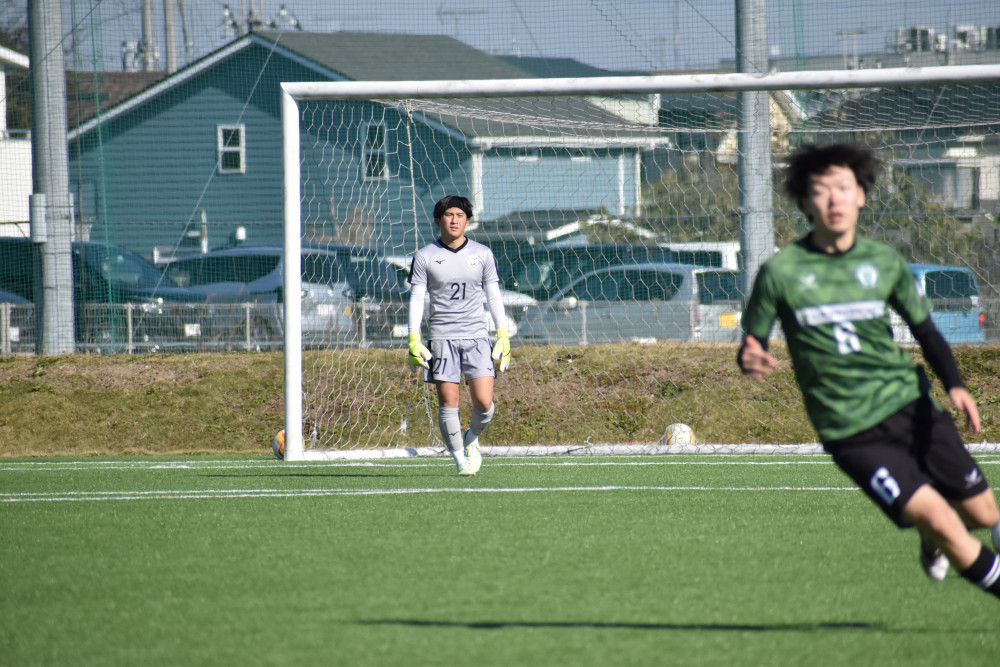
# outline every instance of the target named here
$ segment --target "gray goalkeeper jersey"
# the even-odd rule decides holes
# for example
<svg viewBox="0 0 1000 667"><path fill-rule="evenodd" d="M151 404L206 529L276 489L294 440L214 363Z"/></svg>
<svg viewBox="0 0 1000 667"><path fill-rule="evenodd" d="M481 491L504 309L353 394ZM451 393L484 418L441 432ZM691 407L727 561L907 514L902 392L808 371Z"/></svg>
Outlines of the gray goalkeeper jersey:
<svg viewBox="0 0 1000 667"><path fill-rule="evenodd" d="M484 306L484 285L500 281L495 257L489 248L468 238L462 246L454 251L437 241L418 250L413 258L409 278L411 285L426 284L429 306L429 336L431 340L486 338L488 334Z"/></svg>

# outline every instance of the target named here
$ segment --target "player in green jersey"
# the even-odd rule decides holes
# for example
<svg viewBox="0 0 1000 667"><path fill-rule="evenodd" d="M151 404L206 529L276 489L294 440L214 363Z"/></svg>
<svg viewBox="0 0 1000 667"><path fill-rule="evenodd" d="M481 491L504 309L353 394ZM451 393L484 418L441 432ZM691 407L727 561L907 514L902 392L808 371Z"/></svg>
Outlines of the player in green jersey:
<svg viewBox="0 0 1000 667"><path fill-rule="evenodd" d="M981 430L978 409L963 380L951 351L930 318L929 306L901 255L891 247L855 235L859 213L877 177L880 161L869 148L850 144L803 145L790 156L784 188L812 224L812 231L762 265L742 319L745 336L737 360L743 372L760 382L780 363L768 352L768 340L774 320L780 320L806 409L824 447L839 467L900 527L917 526L921 536L921 562L928 576L940 582L946 575L949 562L967 579L1000 598L1000 557L969 532L971 528L991 528L994 547L1000 551L1000 510L982 472L965 447L951 416L931 397L928 377L893 340L888 311L893 308L907 323L931 367L942 382L954 407L964 413L973 433Z"/></svg>

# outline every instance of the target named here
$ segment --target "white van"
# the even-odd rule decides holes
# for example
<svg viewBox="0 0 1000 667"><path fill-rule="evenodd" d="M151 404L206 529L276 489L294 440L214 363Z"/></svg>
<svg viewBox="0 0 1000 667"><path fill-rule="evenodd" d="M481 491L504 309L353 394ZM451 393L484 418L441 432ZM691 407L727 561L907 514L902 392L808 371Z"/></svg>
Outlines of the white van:
<svg viewBox="0 0 1000 667"><path fill-rule="evenodd" d="M742 265L741 249L739 241L726 241L722 242L705 242L659 243L658 246L675 254L665 257L664 261L733 270L739 270Z"/></svg>
<svg viewBox="0 0 1000 667"><path fill-rule="evenodd" d="M669 340L693 342L738 342L740 337L741 303L738 271L680 264L647 263L605 267L579 277L547 301L528 309L519 329L522 344L553 345L578 345Z"/></svg>

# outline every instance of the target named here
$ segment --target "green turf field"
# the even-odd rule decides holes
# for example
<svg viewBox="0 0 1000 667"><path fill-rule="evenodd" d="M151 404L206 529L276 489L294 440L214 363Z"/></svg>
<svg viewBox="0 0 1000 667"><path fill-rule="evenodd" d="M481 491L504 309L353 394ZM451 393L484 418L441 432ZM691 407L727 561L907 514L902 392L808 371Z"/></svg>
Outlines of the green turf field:
<svg viewBox="0 0 1000 667"><path fill-rule="evenodd" d="M0 665L996 665L1000 648L1000 601L979 591L952 573L941 585L927 581L918 564L916 534L897 530L823 457L822 456L488 459L475 479L458 478L446 459L359 462L285 463L262 457L0 460ZM979 456L993 483L1000 481L1000 455Z"/></svg>

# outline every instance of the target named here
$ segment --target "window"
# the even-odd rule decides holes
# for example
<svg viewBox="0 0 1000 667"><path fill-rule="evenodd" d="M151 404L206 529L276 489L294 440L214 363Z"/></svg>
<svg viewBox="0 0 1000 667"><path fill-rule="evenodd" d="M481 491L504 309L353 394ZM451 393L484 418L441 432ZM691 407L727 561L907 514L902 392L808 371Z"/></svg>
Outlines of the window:
<svg viewBox="0 0 1000 667"><path fill-rule="evenodd" d="M217 126L218 171L223 174L245 174L245 126L241 124L228 126Z"/></svg>
<svg viewBox="0 0 1000 667"><path fill-rule="evenodd" d="M250 255L227 258L232 264L233 280L244 283L251 283L266 277L277 271L281 258L277 255L264 255L254 256Z"/></svg>
<svg viewBox="0 0 1000 667"><path fill-rule="evenodd" d="M970 273L959 271L928 271L925 276L925 289L927 297L932 300L945 299L962 299L978 295L978 289Z"/></svg>
<svg viewBox="0 0 1000 667"><path fill-rule="evenodd" d="M512 155L517 162L536 162L539 160L540 154L537 149L523 148L514 148L512 151Z"/></svg>
<svg viewBox="0 0 1000 667"><path fill-rule="evenodd" d="M185 287L235 281L236 277L234 272L233 257L221 256L178 260L169 264L166 270L167 277L177 285Z"/></svg>
<svg viewBox="0 0 1000 667"><path fill-rule="evenodd" d="M721 252L715 251L694 251L680 250L678 251L669 251L672 262L697 265L697 266L718 267L722 267L722 256Z"/></svg>
<svg viewBox="0 0 1000 667"><path fill-rule="evenodd" d="M334 255L321 253L319 254L303 254L301 260L303 281L310 283L333 284L347 281L347 277L344 268Z"/></svg>
<svg viewBox="0 0 1000 667"><path fill-rule="evenodd" d="M389 177L387 158L386 129L383 124L366 124L363 128L365 140L362 155L366 179L385 179Z"/></svg>
<svg viewBox="0 0 1000 667"><path fill-rule="evenodd" d="M157 269L129 251L111 246L105 246L97 244L88 244L79 249L74 249L74 255L81 255L85 265L103 279L112 283L143 288L151 288L159 286L161 282L161 274Z"/></svg>
<svg viewBox="0 0 1000 667"><path fill-rule="evenodd" d="M589 276L583 280L578 282L571 290L572 295L580 299L592 301L617 300L617 283L606 273L602 273Z"/></svg>
<svg viewBox="0 0 1000 667"><path fill-rule="evenodd" d="M719 272L705 272L697 274L697 280L699 288L699 304L704 305L712 305L718 302L735 301L740 300L740 288L738 284L738 277L737 272L721 271Z"/></svg>
<svg viewBox="0 0 1000 667"><path fill-rule="evenodd" d="M979 190L980 168L961 166L952 162L937 162L916 165L906 168L906 175L920 187L927 189L939 203L951 208L964 209L974 209L980 206L980 194Z"/></svg>

